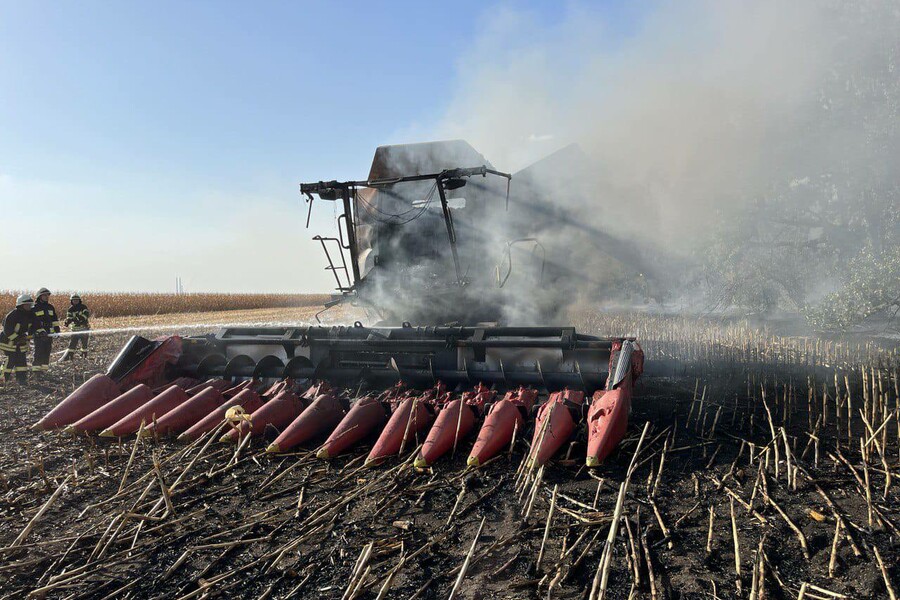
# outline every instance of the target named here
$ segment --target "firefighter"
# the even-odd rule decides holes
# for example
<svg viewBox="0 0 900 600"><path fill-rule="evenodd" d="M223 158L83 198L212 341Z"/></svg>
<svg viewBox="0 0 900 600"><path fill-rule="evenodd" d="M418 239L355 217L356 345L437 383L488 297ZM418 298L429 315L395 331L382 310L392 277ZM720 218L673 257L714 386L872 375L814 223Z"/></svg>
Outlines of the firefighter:
<svg viewBox="0 0 900 600"><path fill-rule="evenodd" d="M32 297L26 293L17 297L15 309L6 315L0 335L0 347L7 356L7 361L2 371L4 380L9 381L14 373L18 383L25 383L27 379L27 353L29 340L34 328L34 317L32 311L34 303Z"/></svg>
<svg viewBox="0 0 900 600"><path fill-rule="evenodd" d="M51 333L60 333L60 323L55 308L49 302L50 291L46 288L41 288L36 294L36 300L32 313L34 317L34 355L32 365L32 371L39 373L48 371L52 347Z"/></svg>
<svg viewBox="0 0 900 600"><path fill-rule="evenodd" d="M90 312L87 307L82 301L79 295L73 293L70 297L70 306L67 311L67 315L65 321L65 325L69 327L71 331L76 332L71 336L68 348L60 361L72 360L79 342L82 347L81 353L83 358L87 357L89 339L90 335L88 332L90 330L89 323Z"/></svg>

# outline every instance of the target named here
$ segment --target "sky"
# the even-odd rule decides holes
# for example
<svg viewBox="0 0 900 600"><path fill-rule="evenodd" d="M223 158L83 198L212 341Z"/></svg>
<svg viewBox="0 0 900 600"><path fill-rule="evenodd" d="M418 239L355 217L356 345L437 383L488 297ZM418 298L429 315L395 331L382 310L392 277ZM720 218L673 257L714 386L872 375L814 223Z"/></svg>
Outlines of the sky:
<svg viewBox="0 0 900 600"><path fill-rule="evenodd" d="M122 291L172 291L179 276L186 291L269 292L327 291L333 286L320 249L310 238L317 233L334 234L334 208L317 204L310 229L305 229L306 208L296 188L301 181L365 177L376 145L422 141L454 128L447 126L448 111L481 49L496 27L522 19L551 26L580 10L600 14L611 24L610 44L638 26L642 15L624 2L576 3L456 1L452 3L406 2L231 2L227 1L63 2L0 0L0 228L0 289L52 289Z"/></svg>

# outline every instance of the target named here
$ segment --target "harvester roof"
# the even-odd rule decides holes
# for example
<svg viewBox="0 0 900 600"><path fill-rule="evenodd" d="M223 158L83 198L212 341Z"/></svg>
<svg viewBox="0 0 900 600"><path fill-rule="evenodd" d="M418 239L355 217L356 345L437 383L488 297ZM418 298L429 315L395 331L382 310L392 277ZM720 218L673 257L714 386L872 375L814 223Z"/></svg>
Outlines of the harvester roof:
<svg viewBox="0 0 900 600"><path fill-rule="evenodd" d="M428 142L379 146L375 152L368 177L369 181L427 174L460 167L484 165L492 168L488 160L464 140L447 140Z"/></svg>

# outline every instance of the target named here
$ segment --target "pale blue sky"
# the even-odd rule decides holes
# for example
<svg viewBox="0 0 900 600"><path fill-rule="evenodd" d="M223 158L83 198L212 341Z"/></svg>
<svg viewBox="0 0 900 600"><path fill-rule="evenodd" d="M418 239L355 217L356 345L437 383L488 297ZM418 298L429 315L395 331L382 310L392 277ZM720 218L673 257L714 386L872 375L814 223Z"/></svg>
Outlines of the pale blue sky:
<svg viewBox="0 0 900 600"><path fill-rule="evenodd" d="M500 18L507 24L522 19L550 30L576 13L600 14L613 33L604 38L612 44L637 26L642 13L619 2L563 4L552 2L206 2L57 2L0 0L0 249L0 289L48 287L59 289L169 291L180 274L188 291L301 291L329 289L331 282L311 235L332 231L332 211L321 205L310 231L304 231L305 209L296 191L300 180L364 177L374 148L379 144L416 141L447 129L448 111L471 64Z"/></svg>

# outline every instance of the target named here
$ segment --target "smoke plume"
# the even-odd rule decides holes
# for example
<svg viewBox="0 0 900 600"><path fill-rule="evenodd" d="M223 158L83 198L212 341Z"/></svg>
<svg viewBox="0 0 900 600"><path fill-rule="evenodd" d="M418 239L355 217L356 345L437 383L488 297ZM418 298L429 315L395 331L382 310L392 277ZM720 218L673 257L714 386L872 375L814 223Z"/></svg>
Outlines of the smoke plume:
<svg viewBox="0 0 900 600"><path fill-rule="evenodd" d="M898 87L897 60L900 55L900 6L892 0L826 1L819 0L730 2L690 0L642 5L648 12L624 32L588 8L570 4L562 21L549 25L537 15L506 9L486 11L480 21L481 37L459 64L458 83L443 119L429 137L466 139L501 170L515 171L574 141L591 157L586 184L545 190L547 198L592 227L641 244L664 260L675 258L691 265L710 243L710 234L758 209L752 222L740 221L742 234L758 230L773 231L767 220L776 211L794 226L805 210L824 220L823 204L853 219L861 198L874 189L889 210L897 207ZM784 233L805 244L819 235L820 224L814 223ZM603 253L587 252L577 257L586 262ZM843 241L835 234L828 241L839 248Z"/></svg>

